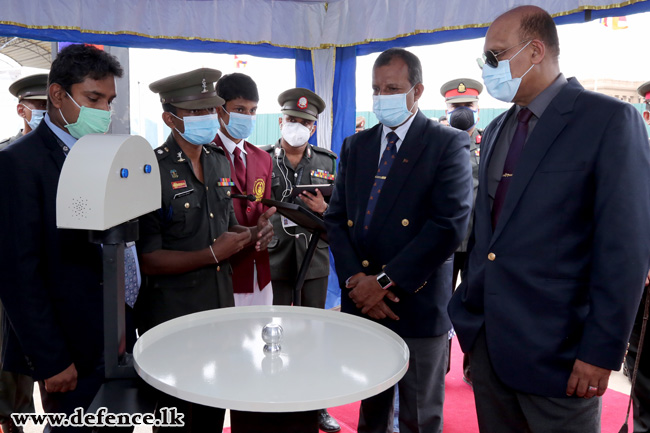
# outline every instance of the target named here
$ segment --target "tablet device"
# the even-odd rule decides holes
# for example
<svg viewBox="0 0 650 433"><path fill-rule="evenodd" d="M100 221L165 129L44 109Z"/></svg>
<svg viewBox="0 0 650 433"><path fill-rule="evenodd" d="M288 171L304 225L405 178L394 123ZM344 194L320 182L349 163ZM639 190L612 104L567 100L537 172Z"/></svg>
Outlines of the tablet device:
<svg viewBox="0 0 650 433"><path fill-rule="evenodd" d="M307 191L313 194L316 194L315 190L319 189L321 193L324 197L329 197L332 193L334 185L332 184L315 184L313 185L297 185L292 188L290 195L290 197L295 197L299 195L302 191Z"/></svg>

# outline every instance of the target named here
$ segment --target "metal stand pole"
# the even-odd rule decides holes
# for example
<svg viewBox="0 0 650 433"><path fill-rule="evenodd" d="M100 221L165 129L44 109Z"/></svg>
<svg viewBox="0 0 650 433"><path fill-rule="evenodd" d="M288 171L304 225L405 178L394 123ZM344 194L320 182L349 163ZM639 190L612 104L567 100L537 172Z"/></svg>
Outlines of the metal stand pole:
<svg viewBox="0 0 650 433"><path fill-rule="evenodd" d="M293 295L293 305L297 306L301 306L301 294L305 279L309 266L311 262L317 246L318 242L320 238L321 232L317 230L312 232L311 239L304 257L297 277Z"/></svg>

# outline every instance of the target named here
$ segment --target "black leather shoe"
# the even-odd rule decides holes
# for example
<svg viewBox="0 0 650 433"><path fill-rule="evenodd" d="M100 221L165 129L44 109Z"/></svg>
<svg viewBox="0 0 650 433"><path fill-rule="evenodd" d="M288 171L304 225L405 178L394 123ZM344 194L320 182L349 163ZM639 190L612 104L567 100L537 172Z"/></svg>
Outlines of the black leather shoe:
<svg viewBox="0 0 650 433"><path fill-rule="evenodd" d="M327 412L327 409L322 409L318 411L319 429L324 432L328 433L332 433L337 432L341 430L341 428L337 421Z"/></svg>

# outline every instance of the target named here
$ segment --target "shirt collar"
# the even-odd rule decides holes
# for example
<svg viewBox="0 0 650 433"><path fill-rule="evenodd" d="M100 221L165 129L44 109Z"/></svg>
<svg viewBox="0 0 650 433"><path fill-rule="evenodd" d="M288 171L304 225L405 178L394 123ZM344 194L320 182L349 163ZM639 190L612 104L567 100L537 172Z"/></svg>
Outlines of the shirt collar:
<svg viewBox="0 0 650 433"><path fill-rule="evenodd" d="M404 140L411 125L417 115L419 111L419 107L418 109L406 122L395 129L390 128L383 124L383 138L390 132L395 132L401 141L405 141Z"/></svg>
<svg viewBox="0 0 650 433"><path fill-rule="evenodd" d="M47 112L44 117L44 121L45 121L47 125L54 133L64 144L70 148L76 143L77 139L75 138L67 132L55 125L51 120Z"/></svg>
<svg viewBox="0 0 650 433"><path fill-rule="evenodd" d="M542 114L551 102L568 81L561 72L556 79L544 90L531 101L527 108L534 114L537 119L541 118Z"/></svg>
<svg viewBox="0 0 650 433"><path fill-rule="evenodd" d="M244 148L244 144L245 140L240 140L239 144L234 142L229 138L219 129L218 134L223 144L230 154L233 155L236 147L238 147L242 153L247 154L246 150Z"/></svg>

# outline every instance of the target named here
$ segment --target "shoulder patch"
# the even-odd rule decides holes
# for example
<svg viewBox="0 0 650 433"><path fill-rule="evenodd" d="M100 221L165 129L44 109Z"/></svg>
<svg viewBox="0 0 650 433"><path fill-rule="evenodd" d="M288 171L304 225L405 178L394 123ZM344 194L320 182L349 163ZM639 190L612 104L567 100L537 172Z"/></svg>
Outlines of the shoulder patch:
<svg viewBox="0 0 650 433"><path fill-rule="evenodd" d="M272 153L273 149L274 149L275 145L271 144L266 145L258 146L258 148L266 152L271 153Z"/></svg>
<svg viewBox="0 0 650 433"><path fill-rule="evenodd" d="M213 142L203 145L204 149L207 148L211 151L225 155L225 152L223 148L219 146L218 146Z"/></svg>
<svg viewBox="0 0 650 433"><path fill-rule="evenodd" d="M314 151L319 153L324 154L334 159L337 159L337 155L333 152L330 150L320 147L311 145L311 147Z"/></svg>
<svg viewBox="0 0 650 433"><path fill-rule="evenodd" d="M169 149L164 145L154 149L154 153L156 154L157 160L161 160L165 158L169 155Z"/></svg>

